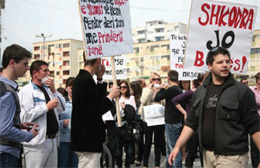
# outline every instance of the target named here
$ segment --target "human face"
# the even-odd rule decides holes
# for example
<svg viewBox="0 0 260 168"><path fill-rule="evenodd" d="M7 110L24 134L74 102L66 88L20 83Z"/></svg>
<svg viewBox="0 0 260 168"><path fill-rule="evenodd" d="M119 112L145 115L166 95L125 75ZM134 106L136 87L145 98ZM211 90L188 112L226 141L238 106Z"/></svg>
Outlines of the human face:
<svg viewBox="0 0 260 168"><path fill-rule="evenodd" d="M190 89L189 86L190 88L189 83L189 81L182 81L182 86L184 91L185 90L186 91Z"/></svg>
<svg viewBox="0 0 260 168"><path fill-rule="evenodd" d="M120 91L123 96L127 91L127 87L125 83L122 83L120 86Z"/></svg>
<svg viewBox="0 0 260 168"><path fill-rule="evenodd" d="M247 86L248 86L248 82L245 78L245 80L242 80L241 83Z"/></svg>
<svg viewBox="0 0 260 168"><path fill-rule="evenodd" d="M67 93L68 91L68 95L71 99L72 97L72 86L68 86L66 89Z"/></svg>
<svg viewBox="0 0 260 168"><path fill-rule="evenodd" d="M48 66L44 65L43 64L38 72L34 71L35 75L34 73L34 76L41 81L44 77L50 75L49 69Z"/></svg>
<svg viewBox="0 0 260 168"><path fill-rule="evenodd" d="M25 58L17 63L16 64L14 60L13 68L14 66L14 71L16 78L21 77L25 76L24 75L27 71L28 69L29 71L29 64L28 66L29 59L25 57Z"/></svg>
<svg viewBox="0 0 260 168"><path fill-rule="evenodd" d="M155 75L152 79L151 82L152 80L152 84L161 84L161 78L159 76Z"/></svg>
<svg viewBox="0 0 260 168"><path fill-rule="evenodd" d="M228 55L219 54L215 56L212 65L208 64L208 67L212 74L213 82L215 84L222 84L227 76L229 75L230 69L230 59Z"/></svg>

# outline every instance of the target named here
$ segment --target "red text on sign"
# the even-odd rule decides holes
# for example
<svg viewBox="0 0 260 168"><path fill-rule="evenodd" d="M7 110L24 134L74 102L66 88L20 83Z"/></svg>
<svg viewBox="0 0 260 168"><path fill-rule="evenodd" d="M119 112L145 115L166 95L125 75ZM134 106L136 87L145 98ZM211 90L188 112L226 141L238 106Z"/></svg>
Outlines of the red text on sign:
<svg viewBox="0 0 260 168"><path fill-rule="evenodd" d="M226 5L220 5L204 3L201 7L201 11L206 15L206 17L204 21L202 17L197 18L200 25L204 26L209 25L226 26L234 28L247 29L252 30L252 28L254 17L254 10L235 6L231 7L227 7ZM216 21L214 23L213 19L214 20Z"/></svg>

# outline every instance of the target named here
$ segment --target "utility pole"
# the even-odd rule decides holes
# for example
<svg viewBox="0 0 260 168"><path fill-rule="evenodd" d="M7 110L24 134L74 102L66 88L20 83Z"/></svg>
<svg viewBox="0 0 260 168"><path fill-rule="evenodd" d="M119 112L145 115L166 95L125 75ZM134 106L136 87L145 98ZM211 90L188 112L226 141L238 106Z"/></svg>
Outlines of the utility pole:
<svg viewBox="0 0 260 168"><path fill-rule="evenodd" d="M41 35L36 35L36 37L41 38L43 38L43 58L39 58L43 60L44 60L45 54L45 38L51 37L53 35L44 36L44 33L41 33Z"/></svg>

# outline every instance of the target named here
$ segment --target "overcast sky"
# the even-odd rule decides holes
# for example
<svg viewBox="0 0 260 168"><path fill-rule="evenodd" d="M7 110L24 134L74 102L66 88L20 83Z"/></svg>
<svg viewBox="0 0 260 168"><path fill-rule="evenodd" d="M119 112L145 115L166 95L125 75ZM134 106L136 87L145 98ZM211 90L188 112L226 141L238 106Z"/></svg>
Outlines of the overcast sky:
<svg viewBox="0 0 260 168"><path fill-rule="evenodd" d="M2 37L2 51L7 46L11 44L16 43L23 46L32 52L32 43L42 41L42 38L34 37L43 33L46 35L53 35L45 40L54 40L70 38L82 40L82 37L80 19L78 9L78 0L6 0L5 9L1 11ZM189 12L191 4L191 0L130 0L130 8L132 24L132 28L145 25L145 22L158 19L170 22L182 22L188 25L189 17ZM260 29L260 0L230 0L228 1L243 4L248 4L258 6L258 13L257 15L255 29Z"/></svg>

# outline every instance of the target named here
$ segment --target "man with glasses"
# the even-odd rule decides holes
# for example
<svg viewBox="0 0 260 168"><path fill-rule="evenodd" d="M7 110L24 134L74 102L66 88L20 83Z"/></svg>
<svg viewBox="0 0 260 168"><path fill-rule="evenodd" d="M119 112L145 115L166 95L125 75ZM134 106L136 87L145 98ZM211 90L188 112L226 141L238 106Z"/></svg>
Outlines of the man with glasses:
<svg viewBox="0 0 260 168"><path fill-rule="evenodd" d="M242 77L240 80L241 83L247 86L248 86L248 81L246 77Z"/></svg>
<svg viewBox="0 0 260 168"><path fill-rule="evenodd" d="M168 158L169 156L171 151L174 147L180 135L183 125L182 123L183 117L182 113L174 106L172 102L171 102L174 97L182 93L182 91L178 86L178 72L174 70L170 70L168 73L168 83L169 87L167 89L163 88L160 89L156 95L154 100L156 101L160 101L164 99L166 100L165 113L165 122L166 142L166 154ZM173 166L173 168L175 168L182 167L182 157L181 153L179 153ZM171 167L169 166L167 162L167 167ZM155 79L154 77L153 80Z"/></svg>
<svg viewBox="0 0 260 168"><path fill-rule="evenodd" d="M192 108L184 127L182 133L168 159L169 164L173 163L182 146L187 142L194 132L198 129L200 146L203 151L204 163L204 167L210 168L217 167L215 168L226 167L232 168L243 167L247 167L248 159L248 133L251 135L259 151L260 147L260 129L258 120L257 107L253 92L246 86L235 80L233 76L230 72L230 55L229 51L221 47L218 47L209 52L206 59L206 62L211 73L206 78L203 83L195 92L192 99Z"/></svg>

